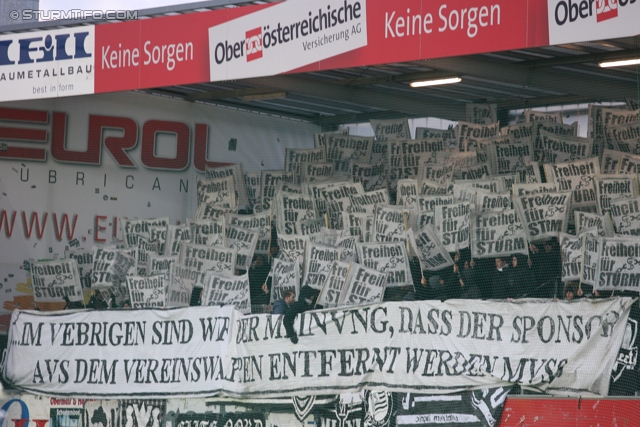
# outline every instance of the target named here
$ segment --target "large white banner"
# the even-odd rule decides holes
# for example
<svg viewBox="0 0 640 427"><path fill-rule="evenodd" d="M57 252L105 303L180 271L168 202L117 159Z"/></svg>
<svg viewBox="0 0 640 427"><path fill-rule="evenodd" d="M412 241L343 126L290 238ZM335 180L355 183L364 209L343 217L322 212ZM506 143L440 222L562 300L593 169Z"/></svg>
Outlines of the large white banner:
<svg viewBox="0 0 640 427"><path fill-rule="evenodd" d="M475 301L472 313L464 300L383 303L345 309L328 309L300 315L294 325L300 341L294 346L286 336L281 317L268 314L243 316L231 307L195 307L155 310L55 312L15 311L12 317L4 369L5 378L25 391L60 396L90 398L152 398L224 395L239 397L297 396L356 392L366 382L381 390L438 394L485 386L501 386L517 383L552 394L567 395L607 395L611 372L624 336L632 298L612 298L569 302L522 300L518 302Z"/></svg>
<svg viewBox="0 0 640 427"><path fill-rule="evenodd" d="M367 45L367 24L366 1L322 0L312 4L302 1L291 1L279 3L259 11L209 28L210 80L215 81L281 74Z"/></svg>

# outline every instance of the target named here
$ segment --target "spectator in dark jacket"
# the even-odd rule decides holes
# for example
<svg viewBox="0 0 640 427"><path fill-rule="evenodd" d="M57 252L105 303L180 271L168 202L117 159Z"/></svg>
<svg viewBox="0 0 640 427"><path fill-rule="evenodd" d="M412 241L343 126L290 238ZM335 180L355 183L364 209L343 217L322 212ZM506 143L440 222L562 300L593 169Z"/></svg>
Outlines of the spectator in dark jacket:
<svg viewBox="0 0 640 427"><path fill-rule="evenodd" d="M289 290L283 293L283 297L275 301L273 305L273 314L286 314L287 309L293 304L295 303L295 292Z"/></svg>
<svg viewBox="0 0 640 427"><path fill-rule="evenodd" d="M563 296L565 300L569 301L580 298L581 294L579 295L578 289L579 291L578 283L574 282L567 282L564 286L563 292Z"/></svg>
<svg viewBox="0 0 640 427"><path fill-rule="evenodd" d="M465 260L463 264L462 270L458 270L458 266L454 264L454 272L459 273L459 282L461 287L461 291L459 297L462 299L481 299L481 293L476 281L475 269L471 267L470 263L473 263L473 260Z"/></svg>
<svg viewBox="0 0 640 427"><path fill-rule="evenodd" d="M537 288L534 296L544 298L553 298L556 293L556 282L560 279L562 268L560 251L557 243L557 239L553 238L543 244L542 249L535 245L531 244L530 249L532 262L532 266L537 283Z"/></svg>
<svg viewBox="0 0 640 427"><path fill-rule="evenodd" d="M304 285L300 291L299 300L289 307L286 312L283 320L283 324L286 330L287 334L293 344L298 344L298 337L293 326L295 319L297 315L313 309L320 291Z"/></svg>
<svg viewBox="0 0 640 427"><path fill-rule="evenodd" d="M509 281L514 290L514 298L532 297L536 286L533 274L527 262L527 258L521 254L515 254L511 256L511 266L509 270Z"/></svg>
<svg viewBox="0 0 640 427"><path fill-rule="evenodd" d="M495 257L495 263L496 269L494 272L492 287L492 298L497 299L505 299L514 297L514 288L509 280L509 266L505 258L499 257Z"/></svg>

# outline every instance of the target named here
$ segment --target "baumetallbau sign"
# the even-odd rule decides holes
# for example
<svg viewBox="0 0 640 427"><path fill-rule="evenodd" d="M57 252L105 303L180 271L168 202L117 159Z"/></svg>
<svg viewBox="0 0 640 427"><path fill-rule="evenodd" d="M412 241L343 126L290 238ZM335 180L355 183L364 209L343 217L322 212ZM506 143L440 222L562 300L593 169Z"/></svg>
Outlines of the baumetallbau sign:
<svg viewBox="0 0 640 427"><path fill-rule="evenodd" d="M0 95L0 100L5 101L23 99L30 99L89 94L94 93L94 35L94 26L86 26L58 30L23 33L0 36Z"/></svg>

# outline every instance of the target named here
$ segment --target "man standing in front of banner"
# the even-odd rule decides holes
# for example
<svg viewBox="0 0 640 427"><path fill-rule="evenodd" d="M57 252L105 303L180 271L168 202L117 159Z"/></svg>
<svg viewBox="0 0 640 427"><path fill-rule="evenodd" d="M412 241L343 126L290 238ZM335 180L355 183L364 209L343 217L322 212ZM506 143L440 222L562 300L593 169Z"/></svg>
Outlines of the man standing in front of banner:
<svg viewBox="0 0 640 427"><path fill-rule="evenodd" d="M278 315L282 314L286 314L286 312L291 306L291 305L295 303L295 293L291 290L283 292L283 297L275 301L273 305L273 313Z"/></svg>
<svg viewBox="0 0 640 427"><path fill-rule="evenodd" d="M541 251L538 246L531 244L530 249L532 262L532 266L537 283L537 287L532 296L543 298L551 298L555 296L556 292L556 281L560 278L562 269L561 258L557 244L557 239L553 238L543 243L545 247Z"/></svg>
<svg viewBox="0 0 640 427"><path fill-rule="evenodd" d="M295 319L297 315L313 309L320 291L309 286L303 286L300 291L300 295L298 301L288 308L283 319L283 324L286 330L287 335L293 344L298 344L298 337L293 326Z"/></svg>
<svg viewBox="0 0 640 427"><path fill-rule="evenodd" d="M494 272L494 276L492 294L492 299L503 299L512 298L514 292L512 284L510 282L509 265L505 258L497 257L495 259L496 271Z"/></svg>

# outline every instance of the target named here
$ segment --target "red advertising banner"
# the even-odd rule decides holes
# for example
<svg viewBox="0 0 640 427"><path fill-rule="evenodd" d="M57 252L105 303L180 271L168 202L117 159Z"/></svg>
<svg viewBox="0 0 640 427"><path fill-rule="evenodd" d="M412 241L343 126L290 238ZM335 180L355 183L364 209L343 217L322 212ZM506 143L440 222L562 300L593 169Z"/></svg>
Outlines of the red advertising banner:
<svg viewBox="0 0 640 427"><path fill-rule="evenodd" d="M509 397L506 401L498 427L518 427L529 426L544 427L571 426L581 427L596 426L635 426L640 424L640 401L636 399L613 399L591 398L578 399L572 398L563 399L546 397L542 398L513 398Z"/></svg>
<svg viewBox="0 0 640 427"><path fill-rule="evenodd" d="M0 36L0 88L0 101L54 97L129 90L291 73L366 66L536 47L559 43L637 35L637 6L628 1L629 18L608 19L593 31L587 18L573 22L570 12L575 9L563 0L491 0L485 3L479 0L396 0L317 0L312 2L287 1L97 25L79 35L68 31L46 30L27 40L22 33ZM58 61L51 70L30 69L26 62L49 61L41 44L55 39L58 44L56 60L82 58L82 67L69 67L72 63ZM29 42L29 55L20 56L19 47ZM82 48L75 57L69 53L74 51L70 39ZM42 80L52 72L55 79Z"/></svg>
<svg viewBox="0 0 640 427"><path fill-rule="evenodd" d="M209 51L208 28L248 14L255 13L269 5L260 5L203 12L102 25L96 27L96 62L95 93L119 91L204 82L209 81Z"/></svg>
<svg viewBox="0 0 640 427"><path fill-rule="evenodd" d="M367 46L357 50L296 71L309 71L313 69L324 69L341 68L384 63L402 62L531 47L548 44L548 37L535 37L536 33L546 28L546 3L539 1L518 1L498 0L485 4L475 0L431 1L400 0L392 2L369 0L367 24L369 38ZM531 14L540 14L545 20L531 20Z"/></svg>
<svg viewBox="0 0 640 427"><path fill-rule="evenodd" d="M356 6L357 1L345 1L333 7L339 14L341 5L346 9L357 7L366 12L366 45L334 56L299 67L292 55L272 55L272 59L287 73L363 66L384 63L402 62L548 45L547 0L510 1L498 0L482 4L476 0L431 1L401 0L390 2L383 0L360 0L362 6ZM210 70L210 58L218 44L225 42L216 34L237 31L237 23L256 22L255 35L247 33L246 48L238 49L242 62L249 63L270 46L262 40L261 33L271 31L283 24L281 36L285 34L287 12L291 7L284 2L148 19L96 26L95 45L95 93L137 89L211 81ZM270 74L269 63L255 72L239 73L246 77L257 77ZM322 18L326 11L314 9L314 4L309 2L309 16ZM269 8L280 9L277 14L264 12ZM209 29L218 29L212 36L216 39L210 39ZM353 35L362 29L353 27ZM297 43L305 43L301 36ZM287 68L288 61L293 65Z"/></svg>

